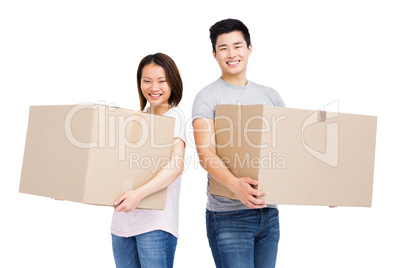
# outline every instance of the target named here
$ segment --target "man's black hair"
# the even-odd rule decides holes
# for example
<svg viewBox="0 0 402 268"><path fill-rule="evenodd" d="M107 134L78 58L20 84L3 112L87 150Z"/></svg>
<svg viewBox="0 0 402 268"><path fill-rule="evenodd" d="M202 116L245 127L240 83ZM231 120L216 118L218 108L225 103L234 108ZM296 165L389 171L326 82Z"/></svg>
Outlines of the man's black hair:
<svg viewBox="0 0 402 268"><path fill-rule="evenodd" d="M211 26L209 30L210 32L210 37L212 44L213 50L216 54L216 42L219 35L236 31L240 31L243 35L248 47L251 43L249 31L245 24L239 20L235 19L226 19L218 22Z"/></svg>

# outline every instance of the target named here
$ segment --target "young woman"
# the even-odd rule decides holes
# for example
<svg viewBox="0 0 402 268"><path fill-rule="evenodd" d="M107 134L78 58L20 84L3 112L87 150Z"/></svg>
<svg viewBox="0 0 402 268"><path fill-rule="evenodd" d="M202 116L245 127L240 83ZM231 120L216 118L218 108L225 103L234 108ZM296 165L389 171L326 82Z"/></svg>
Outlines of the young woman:
<svg viewBox="0 0 402 268"><path fill-rule="evenodd" d="M172 150L172 157L168 165L164 166L153 179L141 187L124 194L114 202L116 206L111 226L113 250L115 261L117 267L139 267L146 268L173 267L173 262L178 236L178 218L179 196L181 177L184 167L184 155L185 145L184 132L185 126L184 117L177 106L182 98L183 85L179 72L173 60L165 54L158 53L153 55L149 55L142 59L137 70L137 84L141 107L144 112L176 118L175 123L174 140ZM165 210L161 211L155 210L137 210L136 207L144 197L167 187L167 196ZM148 101L150 105L148 109L144 110Z"/></svg>

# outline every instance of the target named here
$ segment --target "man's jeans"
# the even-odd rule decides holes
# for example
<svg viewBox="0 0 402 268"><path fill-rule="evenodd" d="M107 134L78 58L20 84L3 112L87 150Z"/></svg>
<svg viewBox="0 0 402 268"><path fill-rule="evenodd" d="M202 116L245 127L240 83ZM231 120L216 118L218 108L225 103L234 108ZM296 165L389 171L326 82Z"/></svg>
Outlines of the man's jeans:
<svg viewBox="0 0 402 268"><path fill-rule="evenodd" d="M275 208L265 208L263 209L256 209L221 212L206 211L206 217L207 233L211 250L214 258L216 268L275 268L279 239L280 235L278 210Z"/></svg>
<svg viewBox="0 0 402 268"><path fill-rule="evenodd" d="M161 230L157 230L131 237L120 237L112 234L112 238L113 252L116 265L117 268L123 268L127 267L134 268L138 267L145 268L169 268L173 267L174 258L177 242L177 238L169 233Z"/></svg>

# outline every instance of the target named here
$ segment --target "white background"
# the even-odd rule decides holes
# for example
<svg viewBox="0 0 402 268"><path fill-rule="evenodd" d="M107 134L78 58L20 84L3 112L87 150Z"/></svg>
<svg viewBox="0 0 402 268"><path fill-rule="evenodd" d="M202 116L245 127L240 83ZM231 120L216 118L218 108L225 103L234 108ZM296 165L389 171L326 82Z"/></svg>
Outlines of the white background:
<svg viewBox="0 0 402 268"><path fill-rule="evenodd" d="M0 38L1 138L0 223L1 267L113 267L114 263L112 254L109 228L113 209L27 195L18 193L29 109L29 105L95 103L101 101L124 108L139 109L135 74L139 60L149 53L163 52L171 56L179 67L184 83L184 96L181 106L190 121L192 101L199 90L220 76L220 70L212 55L208 29L216 21L230 17L242 20L249 28L254 49L249 61L248 78L255 82L273 87L280 93L287 107L310 109L321 108L332 101L339 100L339 112L378 116L378 123L373 202L373 208L337 208L297 206L280 206L281 237L277 267L402 267L401 251L402 225L400 214L402 201L401 143L402 131L399 93L402 89L402 42L401 38L402 10L397 1L200 1L87 1L20 1L16 0L0 2ZM205 232L205 173L197 164L194 147L189 139L186 153L190 162L183 177L181 198L180 237L176 254L175 267L214 267Z"/></svg>

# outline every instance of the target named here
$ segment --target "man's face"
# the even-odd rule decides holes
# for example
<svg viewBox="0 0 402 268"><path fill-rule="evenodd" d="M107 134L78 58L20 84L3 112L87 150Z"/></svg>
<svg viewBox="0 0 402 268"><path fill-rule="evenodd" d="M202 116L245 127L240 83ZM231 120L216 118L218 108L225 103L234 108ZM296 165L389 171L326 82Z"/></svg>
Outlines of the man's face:
<svg viewBox="0 0 402 268"><path fill-rule="evenodd" d="M252 51L252 46L247 47L247 44L244 38L242 33L238 31L228 33L219 35L217 39L216 46L216 52L213 52L214 56L218 63L222 71L222 76L234 76L244 74L245 76L248 59Z"/></svg>

